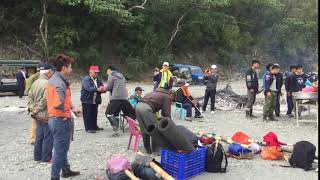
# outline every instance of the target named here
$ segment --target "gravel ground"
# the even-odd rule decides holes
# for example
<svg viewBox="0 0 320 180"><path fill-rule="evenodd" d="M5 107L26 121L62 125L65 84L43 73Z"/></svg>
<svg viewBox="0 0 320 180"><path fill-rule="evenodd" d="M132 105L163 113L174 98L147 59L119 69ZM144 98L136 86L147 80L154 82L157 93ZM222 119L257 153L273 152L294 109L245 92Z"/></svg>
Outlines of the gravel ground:
<svg viewBox="0 0 320 180"><path fill-rule="evenodd" d="M38 180L50 179L50 165L43 165L33 161L33 146L29 144L30 136L31 121L26 111L26 106L27 102L26 98L21 100L16 96L12 96L5 94L0 96L0 125L2 129L0 132L0 157L1 161L0 168L0 179L7 180L11 179ZM278 122L274 122L262 123L262 109L263 95L259 94L257 98L257 105L254 112L259 118L251 120L246 119L243 110L239 110L227 111L219 110L213 115L205 112L206 119L202 122L188 122L175 119L176 124L183 125L195 132L202 130L213 131L217 134L230 137L237 131L243 131L254 139L261 140L263 136L270 131L274 131L278 136L279 140L289 143L294 143L301 140L307 140L314 144L318 147L318 130L315 123L302 124L299 128L296 125L294 119L289 119L284 116L280 118ZM135 155L132 150L127 151L128 133L121 134L121 136L116 138L110 137L112 131L110 125L106 123L106 119L104 113L108 99L108 94L103 94L103 103L99 108L98 121L98 125L104 128L104 131L93 134L84 133L82 118L77 118L75 125L75 129L74 140L71 144L69 155L69 159L72 169L81 171L81 175L70 179L85 180L95 180L99 177L106 179L105 170L106 159L119 154L127 156L132 161ZM229 158L229 165L227 169L227 173L222 174L218 173L215 174L205 173L192 179L204 179L208 180L213 179L278 179L284 179L297 180L304 179L313 180L318 179L318 173L313 171L307 172L301 169L287 168L279 167L278 164L285 164L285 161L264 161L257 155L253 160L237 160ZM81 109L79 83L72 84L72 96L74 104ZM246 93L245 88L242 82L234 82L230 84L235 92L242 95ZM196 97L203 96L204 91L204 87L198 86L191 86L191 92ZM152 86L144 84L141 86L146 90L145 93L151 91ZM127 85L129 90L133 90L137 83L132 83ZM285 115L286 105L282 103L281 113ZM219 83L219 88L223 88L225 83ZM312 110L313 114L318 113L316 110ZM142 148L142 140L139 147ZM314 115L310 118L316 119Z"/></svg>

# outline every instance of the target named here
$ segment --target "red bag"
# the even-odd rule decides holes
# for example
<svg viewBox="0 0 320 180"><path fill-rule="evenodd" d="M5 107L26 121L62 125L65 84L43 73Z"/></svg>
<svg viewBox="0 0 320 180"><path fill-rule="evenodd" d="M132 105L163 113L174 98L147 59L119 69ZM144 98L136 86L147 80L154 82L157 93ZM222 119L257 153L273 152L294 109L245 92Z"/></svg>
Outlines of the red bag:
<svg viewBox="0 0 320 180"><path fill-rule="evenodd" d="M305 87L307 88L303 88L302 91L303 92L317 92L317 89L313 87Z"/></svg>
<svg viewBox="0 0 320 180"><path fill-rule="evenodd" d="M263 141L266 142L267 147L268 146L275 146L280 147L281 145L285 145L287 144L279 141L278 140L277 135L273 132L269 132L268 134L263 137Z"/></svg>
<svg viewBox="0 0 320 180"><path fill-rule="evenodd" d="M251 143L248 141L250 138L249 136L240 131L238 132L237 132L232 136L231 140L232 140L238 143L243 144L247 144L247 145Z"/></svg>
<svg viewBox="0 0 320 180"><path fill-rule="evenodd" d="M261 151L260 155L262 159L267 160L282 160L284 159L284 155L281 151L281 148L280 148L276 146L266 146L268 147L263 147L265 148Z"/></svg>

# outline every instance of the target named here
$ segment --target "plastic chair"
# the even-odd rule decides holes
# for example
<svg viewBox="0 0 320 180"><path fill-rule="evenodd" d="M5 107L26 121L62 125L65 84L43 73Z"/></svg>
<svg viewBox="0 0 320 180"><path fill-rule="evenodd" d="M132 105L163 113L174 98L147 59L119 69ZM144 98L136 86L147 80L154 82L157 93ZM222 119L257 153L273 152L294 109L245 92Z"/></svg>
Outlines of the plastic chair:
<svg viewBox="0 0 320 180"><path fill-rule="evenodd" d="M173 113L174 113L173 117L175 117L177 110L179 113L179 119L184 120L184 119L186 115L186 109L184 109L182 103L176 102L175 105Z"/></svg>
<svg viewBox="0 0 320 180"><path fill-rule="evenodd" d="M137 122L131 118L126 116L127 121L128 121L130 132L130 136L128 146L128 151L130 148L132 137L133 136L135 136L135 138L134 151L136 152L138 151L139 141L142 136Z"/></svg>

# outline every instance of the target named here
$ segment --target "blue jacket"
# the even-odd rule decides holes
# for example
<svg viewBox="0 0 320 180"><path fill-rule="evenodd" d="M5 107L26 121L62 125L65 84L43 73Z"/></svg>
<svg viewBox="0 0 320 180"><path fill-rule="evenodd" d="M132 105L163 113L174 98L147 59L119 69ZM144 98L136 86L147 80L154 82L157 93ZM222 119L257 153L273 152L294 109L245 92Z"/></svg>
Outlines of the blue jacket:
<svg viewBox="0 0 320 180"><path fill-rule="evenodd" d="M133 95L131 95L129 99L130 104L134 107L132 108L135 108L137 104L142 98L143 97L138 96L135 94Z"/></svg>
<svg viewBox="0 0 320 180"><path fill-rule="evenodd" d="M93 82L92 78L88 75L84 77L82 81L81 91L81 95L80 99L82 103L89 104L94 104L94 96L96 93L95 104L101 104L101 93L99 92L97 92L97 88L104 85L103 84L98 78L97 81L97 86L99 87L95 87L94 80Z"/></svg>

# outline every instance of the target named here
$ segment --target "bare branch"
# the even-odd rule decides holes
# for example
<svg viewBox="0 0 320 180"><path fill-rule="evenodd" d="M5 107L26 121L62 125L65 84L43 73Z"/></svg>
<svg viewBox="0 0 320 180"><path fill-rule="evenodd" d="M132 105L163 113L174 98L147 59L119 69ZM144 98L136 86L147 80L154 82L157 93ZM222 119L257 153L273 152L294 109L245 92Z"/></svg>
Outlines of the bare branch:
<svg viewBox="0 0 320 180"><path fill-rule="evenodd" d="M14 37L18 43L19 43L24 46L24 47L37 54L42 57L43 57L43 55L33 49L29 46L24 43L20 40L18 39L16 35L14 35Z"/></svg>
<svg viewBox="0 0 320 180"><path fill-rule="evenodd" d="M130 11L137 8L141 9L145 9L144 5L147 3L147 0L143 0L145 1L140 5L137 5L132 7L127 10Z"/></svg>
<svg viewBox="0 0 320 180"><path fill-rule="evenodd" d="M169 41L167 45L166 49L168 49L174 39L177 34L181 29L180 22L181 24L181 22L184 18L189 12L190 11L186 11L179 19L177 22L175 30L173 31Z"/></svg>

